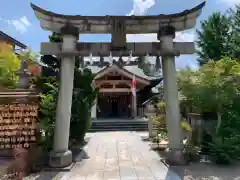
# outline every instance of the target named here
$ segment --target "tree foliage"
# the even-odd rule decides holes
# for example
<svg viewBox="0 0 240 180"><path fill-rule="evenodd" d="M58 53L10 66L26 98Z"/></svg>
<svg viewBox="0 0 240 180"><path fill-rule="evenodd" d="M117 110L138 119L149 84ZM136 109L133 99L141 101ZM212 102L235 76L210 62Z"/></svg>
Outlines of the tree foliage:
<svg viewBox="0 0 240 180"><path fill-rule="evenodd" d="M217 112L221 114L223 113L225 107L231 105L233 101L231 101L239 96L240 88L238 78L240 71L240 65L238 61L230 58L223 58L218 61L210 61L206 64L201 67L198 71L192 71L189 69L185 69L179 72L179 86L182 93L186 98L190 105L196 109L201 112Z"/></svg>
<svg viewBox="0 0 240 180"><path fill-rule="evenodd" d="M29 49L25 49L19 52L18 55L19 59L24 60L22 59L26 59L28 63L28 65L32 65L37 64L39 63L39 59L40 55L37 53L33 52L31 48L27 48Z"/></svg>
<svg viewBox="0 0 240 180"><path fill-rule="evenodd" d="M236 59L240 59L240 35L239 37L240 29L240 5L235 5L237 6L233 9L230 9L229 12L232 25L231 27L232 29L232 35L231 42L230 46L232 50L232 56L238 58Z"/></svg>
<svg viewBox="0 0 240 180"><path fill-rule="evenodd" d="M151 74L152 72L151 65L147 58L143 56L141 56L137 58L136 61L137 64L140 69L142 69L145 74Z"/></svg>
<svg viewBox="0 0 240 180"><path fill-rule="evenodd" d="M73 87L72 108L71 113L70 136L70 142L75 142L79 143L79 142L83 141L84 136L91 124L91 109L95 102L97 91L92 86L92 81L94 76L90 70L86 69L79 69L80 59L76 57L75 60L74 78ZM52 104L52 101L55 101L55 105L57 102L58 89L60 81L60 67L61 65L60 60L53 56L47 55L41 57L41 61L44 66L42 69L42 73L40 78L39 78L37 86L41 89L43 94L42 99L43 104ZM45 117L47 113L46 113L45 109L49 110L48 109L45 105L42 109L42 119L50 125L54 125L55 119L55 108L50 109L50 113L54 115ZM53 33L53 35L49 37L49 41L61 42L62 40L59 34ZM47 129L45 130L53 134L53 130L49 131ZM49 97L49 95L55 97L53 98ZM50 138L50 134L48 137Z"/></svg>
<svg viewBox="0 0 240 180"><path fill-rule="evenodd" d="M230 47L231 35L230 30L231 26L231 22L227 16L222 14L218 12L211 14L208 19L201 22L201 30L197 30L198 37L197 44L197 46L201 49L198 52L199 57L198 62L199 60L200 65L205 64L208 60L212 59L213 60L220 60L221 57L230 54Z"/></svg>
<svg viewBox="0 0 240 180"><path fill-rule="evenodd" d="M227 56L233 58L240 58L240 40L239 36L240 28L240 6L236 6L236 8L228 10L226 14L221 14L220 12L216 12L209 16L208 19L201 22L201 29L197 31L198 36L197 45L199 49L197 53L199 57L198 61L201 66L211 60L215 61L220 60L223 56Z"/></svg>
<svg viewBox="0 0 240 180"><path fill-rule="evenodd" d="M11 48L10 48L5 44L1 44L0 47L0 86L9 87L14 87L17 85L18 79L17 72L20 68L20 61L17 55L13 52Z"/></svg>
<svg viewBox="0 0 240 180"><path fill-rule="evenodd" d="M206 136L202 145L202 151L211 155L216 163L229 163L238 158L240 150L240 120L239 122L240 114L239 108L240 104L240 86L239 82L240 64L237 60L225 57L217 61L212 60L202 66L196 72L189 69L180 70L178 77L180 90L185 97L186 104L190 110L197 113L212 112L217 114L217 125L212 121L204 121Z"/></svg>

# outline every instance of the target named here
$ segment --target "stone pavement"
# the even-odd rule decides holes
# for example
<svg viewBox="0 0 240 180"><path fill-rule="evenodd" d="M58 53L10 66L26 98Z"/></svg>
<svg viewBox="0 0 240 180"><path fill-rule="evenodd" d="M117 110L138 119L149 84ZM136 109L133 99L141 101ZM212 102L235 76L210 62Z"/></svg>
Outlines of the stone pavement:
<svg viewBox="0 0 240 180"><path fill-rule="evenodd" d="M168 169L162 162L161 164L160 158L155 152L150 150L150 148L147 143L142 141L140 135L135 132L102 132L100 133L95 133L91 134L91 138L88 144L84 149L88 157L88 158L76 163L70 172L65 173L61 173L57 175L53 173L46 172L39 175L35 178L33 177L28 179L45 180L51 179L62 180L180 180L177 174Z"/></svg>

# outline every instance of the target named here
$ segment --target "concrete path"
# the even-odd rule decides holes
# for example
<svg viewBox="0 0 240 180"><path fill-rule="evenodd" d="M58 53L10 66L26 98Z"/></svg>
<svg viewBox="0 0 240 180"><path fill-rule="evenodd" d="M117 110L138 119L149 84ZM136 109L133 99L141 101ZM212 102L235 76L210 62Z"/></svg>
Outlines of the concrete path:
<svg viewBox="0 0 240 180"><path fill-rule="evenodd" d="M149 147L146 143L142 142L141 137L135 132L107 132L103 133L95 133L86 148L86 152L89 157L89 159L84 160L76 165L70 173L64 177L73 180L157 180L164 180L166 179L177 180L174 173L169 172L167 167L161 163L158 155L154 152L150 151Z"/></svg>
<svg viewBox="0 0 240 180"><path fill-rule="evenodd" d="M52 177L52 179L70 180L178 180L180 179L175 173L171 171L160 161L160 157L154 152L150 150L148 144L142 141L139 133L133 132L105 132L101 133L93 133L89 143L85 148L85 151L89 158L76 163L76 164L70 172L63 174L57 178ZM51 179L49 176L48 179Z"/></svg>

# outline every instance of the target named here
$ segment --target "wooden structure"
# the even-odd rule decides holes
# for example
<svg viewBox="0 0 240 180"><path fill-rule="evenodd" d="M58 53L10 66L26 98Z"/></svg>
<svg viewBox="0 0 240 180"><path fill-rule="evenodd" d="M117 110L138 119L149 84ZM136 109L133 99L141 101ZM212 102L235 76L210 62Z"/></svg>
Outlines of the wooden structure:
<svg viewBox="0 0 240 180"><path fill-rule="evenodd" d="M94 87L99 89L98 97L95 105L92 109L92 119L111 118L136 118L136 116L143 116L141 104L147 98L151 88L155 86L160 83L162 79L162 75L154 76L147 76L141 69L136 66L130 65L120 66L116 64L112 64L114 65L104 67L100 70L96 70L97 67L91 66L87 66L95 75L94 81L93 83ZM136 83L136 89L137 95L134 99L131 89L132 79L135 75ZM146 88L150 89L144 93L145 96L143 97L143 92Z"/></svg>

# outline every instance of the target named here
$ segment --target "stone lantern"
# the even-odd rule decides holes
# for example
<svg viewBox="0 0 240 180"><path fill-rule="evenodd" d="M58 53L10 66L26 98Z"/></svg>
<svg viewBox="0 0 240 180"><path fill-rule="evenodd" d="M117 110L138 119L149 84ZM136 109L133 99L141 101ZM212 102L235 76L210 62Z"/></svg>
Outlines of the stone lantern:
<svg viewBox="0 0 240 180"><path fill-rule="evenodd" d="M188 113L188 118L192 127L193 131L191 131L195 133L188 135L188 137L198 144L200 144L202 142L203 128L202 130L203 121L202 117L200 113Z"/></svg>
<svg viewBox="0 0 240 180"><path fill-rule="evenodd" d="M153 131L153 124L152 119L151 117L155 115L156 115L156 110L150 99L148 102L147 100L144 104L143 102L144 108L144 114L147 118L148 120L148 124L149 138L151 138L156 135L157 132Z"/></svg>
<svg viewBox="0 0 240 180"><path fill-rule="evenodd" d="M22 59L21 62L21 66L18 72L17 71L17 75L19 75L19 88L23 89L27 89L29 86L29 81L30 73L28 71L28 62L27 57L24 57L23 61Z"/></svg>

